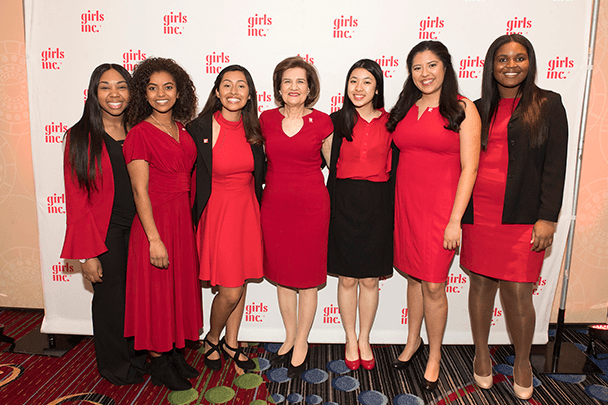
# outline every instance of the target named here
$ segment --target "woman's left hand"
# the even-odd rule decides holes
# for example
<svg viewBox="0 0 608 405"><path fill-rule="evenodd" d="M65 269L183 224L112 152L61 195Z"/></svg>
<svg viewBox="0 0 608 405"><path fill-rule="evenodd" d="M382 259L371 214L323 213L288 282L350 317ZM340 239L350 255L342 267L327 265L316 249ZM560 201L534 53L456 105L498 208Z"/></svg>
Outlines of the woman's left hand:
<svg viewBox="0 0 608 405"><path fill-rule="evenodd" d="M447 250L453 250L460 246L460 242L461 228L460 221L450 220L446 228L444 233L444 237L443 248Z"/></svg>
<svg viewBox="0 0 608 405"><path fill-rule="evenodd" d="M552 245L554 233L555 233L555 222L539 219L535 224L532 231L532 239L530 243L532 244L531 251L540 252Z"/></svg>

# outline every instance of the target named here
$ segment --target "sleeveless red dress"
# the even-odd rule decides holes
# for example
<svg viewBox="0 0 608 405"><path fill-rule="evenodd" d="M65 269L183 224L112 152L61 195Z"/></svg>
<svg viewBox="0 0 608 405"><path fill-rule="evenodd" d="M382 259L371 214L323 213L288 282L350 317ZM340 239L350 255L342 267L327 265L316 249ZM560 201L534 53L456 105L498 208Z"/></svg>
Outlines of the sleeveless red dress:
<svg viewBox="0 0 608 405"><path fill-rule="evenodd" d="M321 169L321 149L322 141L333 132L333 125L328 115L315 110L303 117L304 123L300 131L291 137L287 136L282 129L283 116L277 108L262 113L260 117L265 142L268 165L265 188L262 200L261 219L265 250L265 277L283 286L298 288L312 288L324 283L327 276L327 250L330 210L329 196Z"/></svg>
<svg viewBox="0 0 608 405"><path fill-rule="evenodd" d="M246 139L242 121L232 122L225 119L219 112L213 116L220 125L220 132L212 151L212 192L199 221L196 237L199 255L200 267L199 279L210 281L211 285L220 285L226 287L241 287L247 279L263 277L263 249L259 206L255 196L253 171L254 161L250 145Z"/></svg>
<svg viewBox="0 0 608 405"><path fill-rule="evenodd" d="M520 282L536 282L540 274L545 252L534 252L530 250L533 224L502 224L502 216L509 158L508 153L508 124L519 99L500 99L495 121L490 130L487 151L481 153L476 183L473 191L474 213L474 224L462 224L462 241L460 262L463 267L476 273L501 280Z"/></svg>
<svg viewBox="0 0 608 405"><path fill-rule="evenodd" d="M450 217L461 172L459 133L445 129L446 121L441 115L438 108L428 108L418 120L419 107L414 104L397 126L393 134L393 141L400 150L400 154L396 176L395 206L394 255L394 267L418 279L429 282L438 283L446 281L450 265L455 252L443 248L444 232Z"/></svg>
<svg viewBox="0 0 608 405"><path fill-rule="evenodd" d="M179 348L185 347L185 340L198 340L202 321L201 289L197 275L197 259L189 197L191 172L196 158L196 147L193 140L182 125L177 123L180 133L179 142L150 123L142 122L129 131L123 147L126 164L134 160L146 160L149 164L149 182L148 191L156 227L168 252L170 266L166 269L161 269L150 264L149 243L139 217L135 216L131 231L128 256L125 319L125 337L135 336L135 350L151 350L163 353L172 350L174 344Z"/></svg>

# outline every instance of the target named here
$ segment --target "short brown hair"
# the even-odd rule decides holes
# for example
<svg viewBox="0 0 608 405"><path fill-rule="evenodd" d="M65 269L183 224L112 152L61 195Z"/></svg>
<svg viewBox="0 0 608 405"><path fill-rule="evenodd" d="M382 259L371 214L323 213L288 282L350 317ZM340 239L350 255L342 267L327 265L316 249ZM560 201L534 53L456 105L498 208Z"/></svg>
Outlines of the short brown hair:
<svg viewBox="0 0 608 405"><path fill-rule="evenodd" d="M277 65L273 73L273 82L274 96L276 101L281 106L285 105L280 92L282 77L286 70L294 68L303 68L306 72L306 77L310 91L305 101L305 106L308 107L314 105L318 100L320 92L320 81L315 67L299 56L295 56L286 58Z"/></svg>

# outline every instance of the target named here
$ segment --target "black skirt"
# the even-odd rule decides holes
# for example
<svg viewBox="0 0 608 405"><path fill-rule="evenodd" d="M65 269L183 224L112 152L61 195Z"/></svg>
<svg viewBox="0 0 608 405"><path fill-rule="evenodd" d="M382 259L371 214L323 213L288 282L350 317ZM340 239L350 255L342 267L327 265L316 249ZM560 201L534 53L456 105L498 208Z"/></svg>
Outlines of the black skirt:
<svg viewBox="0 0 608 405"><path fill-rule="evenodd" d="M341 179L336 179L335 190L332 202L332 216L330 221L328 251L328 273L355 278L385 277L391 275L393 271L393 219L394 213L389 182L373 182L365 180Z"/></svg>

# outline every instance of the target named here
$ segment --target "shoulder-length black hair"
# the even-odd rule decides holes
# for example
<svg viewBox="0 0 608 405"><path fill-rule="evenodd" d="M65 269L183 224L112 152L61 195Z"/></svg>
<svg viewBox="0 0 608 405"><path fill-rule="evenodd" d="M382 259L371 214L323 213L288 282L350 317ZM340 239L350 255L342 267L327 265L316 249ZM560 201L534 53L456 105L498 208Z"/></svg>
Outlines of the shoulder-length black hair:
<svg viewBox="0 0 608 405"><path fill-rule="evenodd" d="M406 80L397 102L391 111L387 125L388 132L393 132L398 124L406 115L411 107L422 97L422 93L416 86L412 78L412 69L413 59L417 54L428 50L434 53L441 61L445 69L444 78L440 95L439 109L440 113L449 123L444 128L456 132L460 131L460 125L465 118L465 114L464 103L458 100L458 84L456 74L454 70L449 52L443 43L436 41L422 41L412 48L407 57L408 78Z"/></svg>
<svg viewBox="0 0 608 405"><path fill-rule="evenodd" d="M67 158L72 169L72 175L76 177L79 187L86 190L89 195L96 189L95 181L97 176L101 174L101 154L103 146L105 130L103 122L102 113L98 97L98 89L101 77L105 72L112 69L117 71L124 79L129 87L131 80L131 74L122 66L117 64L105 63L95 68L91 75L87 92L87 96L82 117L67 133L69 146ZM127 129L127 110L122 115L122 122L126 133Z"/></svg>
<svg viewBox="0 0 608 405"><path fill-rule="evenodd" d="M218 92L224 76L227 72L235 71L242 72L246 79L249 90L249 98L246 103L241 112L242 119L247 141L253 145L261 145L263 142L261 127L258 119L257 110L258 106L257 101L257 94L253 79L249 71L241 65L230 65L221 70L216 78L205 105L198 117L212 114L217 111L221 111L223 107L220 100L217 96L216 92Z"/></svg>
<svg viewBox="0 0 608 405"><path fill-rule="evenodd" d="M133 74L131 94L131 107L129 111L129 122L132 127L147 118L152 112L152 108L146 98L147 86L153 73L160 72L166 72L172 76L175 82L179 96L174 105L172 111L172 116L175 121L178 121L185 125L194 118L198 101L195 87L188 73L178 64L173 59L167 58L153 57L155 58L149 58L138 64Z"/></svg>
<svg viewBox="0 0 608 405"><path fill-rule="evenodd" d="M485 58L482 80L482 88L481 101L479 105L479 111L482 122L481 136L482 148L486 151L490 128L495 117L500 97L497 81L494 77L494 61L496 53L500 47L508 43L513 42L521 44L527 51L529 63L528 74L519 87L516 97L520 98L518 106L511 117L520 119L529 137L529 146L538 147L545 141L548 131L543 115L544 108L547 102L546 98L539 87L535 83L537 71L537 63L534 49L530 41L522 35L517 34L501 35L490 45Z"/></svg>
<svg viewBox="0 0 608 405"><path fill-rule="evenodd" d="M353 64L347 73L344 94L344 100L343 105L337 114L337 123L334 134L337 136L346 138L349 142L352 141L352 133L357 120L356 108L348 96L348 90L350 77L354 70L358 68L362 68L368 71L375 78L376 82L375 94L372 100L372 105L376 110L384 107L384 76L381 68L378 63L370 59L361 59Z"/></svg>

